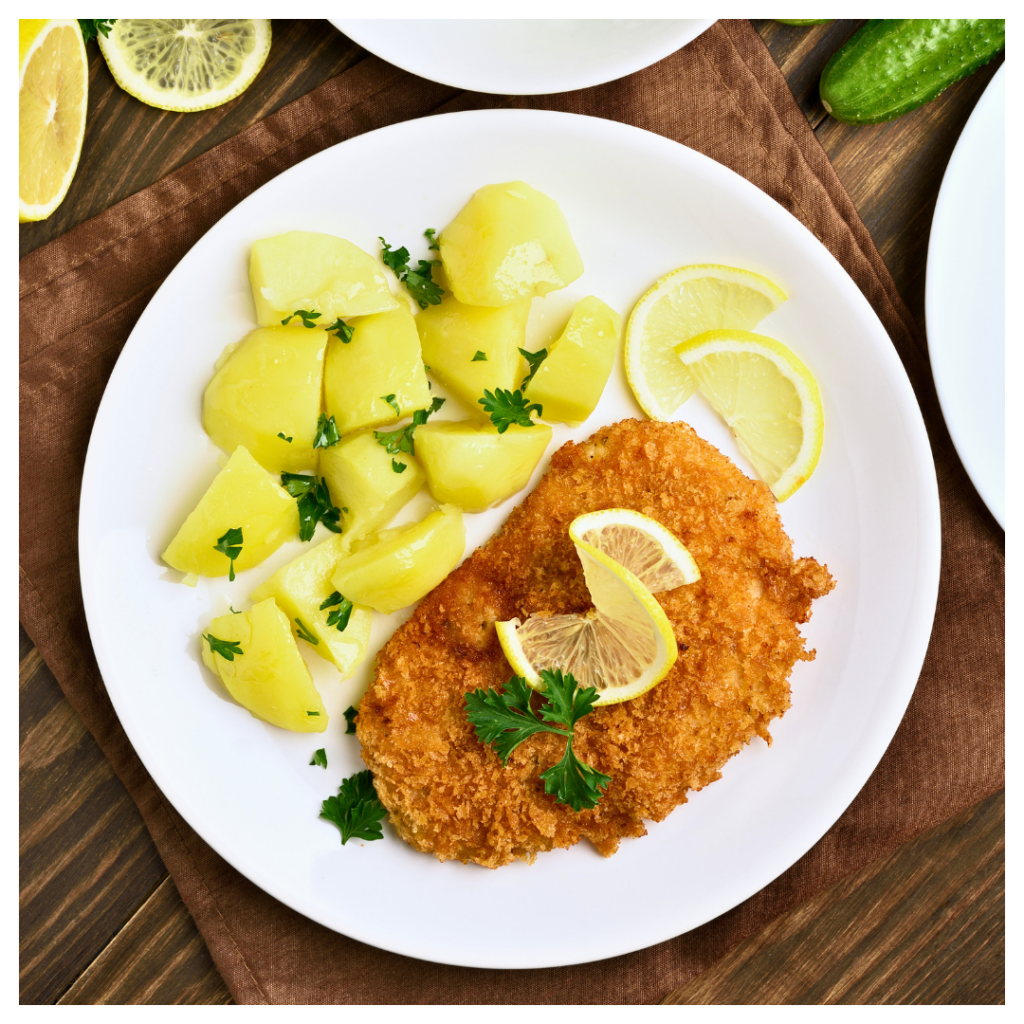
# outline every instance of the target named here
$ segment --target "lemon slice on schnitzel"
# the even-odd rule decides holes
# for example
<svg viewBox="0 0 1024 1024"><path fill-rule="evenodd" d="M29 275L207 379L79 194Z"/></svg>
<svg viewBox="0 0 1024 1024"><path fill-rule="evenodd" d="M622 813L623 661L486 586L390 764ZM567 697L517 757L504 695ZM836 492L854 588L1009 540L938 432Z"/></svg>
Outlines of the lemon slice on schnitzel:
<svg viewBox="0 0 1024 1024"><path fill-rule="evenodd" d="M791 350L772 338L738 330L709 331L675 347L678 357L698 381L701 392L732 429L738 445L780 502L791 496L813 473L821 452L823 437L823 410L818 386L811 372Z"/></svg>
<svg viewBox="0 0 1024 1024"><path fill-rule="evenodd" d="M670 622L645 581L663 591L699 579L699 571L683 545L658 523L630 510L612 509L577 517L569 531L581 561L594 609L586 613L528 617L525 623L517 619L495 623L499 640L513 670L535 689L543 689L539 670L554 667L572 674L582 687L595 687L599 694L596 706L618 703L639 696L664 678L677 658L678 648ZM617 560L618 556L637 569L636 573Z"/></svg>
<svg viewBox="0 0 1024 1024"><path fill-rule="evenodd" d="M679 343L710 330L729 328L749 330L787 299L786 294L770 280L751 271L719 265L691 265L682 267L660 278L638 302L630 316L625 333L625 365L628 382L643 411L652 419L667 420L697 389L697 382L676 356L674 349Z"/></svg>

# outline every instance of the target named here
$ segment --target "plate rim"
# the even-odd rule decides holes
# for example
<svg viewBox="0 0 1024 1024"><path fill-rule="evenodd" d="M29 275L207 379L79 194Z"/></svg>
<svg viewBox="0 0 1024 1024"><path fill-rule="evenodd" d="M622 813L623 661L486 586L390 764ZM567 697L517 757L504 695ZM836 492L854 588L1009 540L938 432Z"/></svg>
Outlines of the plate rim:
<svg viewBox="0 0 1024 1024"><path fill-rule="evenodd" d="M709 916L707 921L743 902L779 876L812 848L844 813L877 766L891 742L915 690L931 634L938 591L941 542L937 478L923 417L908 377L887 332L860 289L835 258L801 222L751 182L708 157L673 140L635 126L586 115L531 109L501 109L454 112L393 124L349 138L292 166L253 192L216 221L182 257L149 302L129 336L108 381L91 432L83 476L78 535L82 591L90 637L98 637L95 582L89 575L86 556L99 457L95 444L113 413L116 393L145 342L143 336L160 290L172 286L187 259L227 219L240 217L246 204L259 192L312 161L329 160L332 152L343 145L372 145L371 137L421 130L424 124L438 119L472 121L532 121L537 119L584 122L593 130L643 138L667 152L683 150L709 173L727 175L734 185L767 202L765 207L794 223L845 279L851 297L876 324L885 345L877 353L893 367L893 383L909 401L904 411L909 443L915 448L913 463L921 473L919 498L923 515L913 589L923 597L907 613L916 622L915 642L900 649L898 661L910 682L892 706L889 728L872 733L872 742L860 751L855 785L847 779L840 798L806 825L803 832L812 836L794 855L788 847L782 866L770 865L735 899ZM132 735L131 714L123 714L106 682L105 687L128 739L156 785L200 837L233 868L272 897L327 928L368 944L425 961L472 967L519 969L565 966L604 959L646 948L700 926L703 922L686 926L685 932L669 929L648 936L643 946L610 947L600 952L537 960L525 955L510 963L507 957L454 957L398 942L393 935L381 936L372 927L346 926L344 930L313 906L280 889L275 879L241 865L238 850L227 850L194 827L174 795L182 789L162 769L147 764ZM100 644L93 642L102 677L110 660Z"/></svg>

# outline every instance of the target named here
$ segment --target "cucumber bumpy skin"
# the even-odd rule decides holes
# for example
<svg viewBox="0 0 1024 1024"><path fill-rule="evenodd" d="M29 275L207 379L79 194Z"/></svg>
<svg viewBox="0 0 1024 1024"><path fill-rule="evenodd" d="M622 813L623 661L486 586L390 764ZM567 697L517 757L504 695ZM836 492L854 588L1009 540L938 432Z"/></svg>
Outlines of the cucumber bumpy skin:
<svg viewBox="0 0 1024 1024"><path fill-rule="evenodd" d="M942 91L988 62L1005 46L1005 21L1001 19L873 19L858 32L829 60L821 75L820 94L824 108L839 121L856 124L878 123L891 120L932 100Z"/></svg>

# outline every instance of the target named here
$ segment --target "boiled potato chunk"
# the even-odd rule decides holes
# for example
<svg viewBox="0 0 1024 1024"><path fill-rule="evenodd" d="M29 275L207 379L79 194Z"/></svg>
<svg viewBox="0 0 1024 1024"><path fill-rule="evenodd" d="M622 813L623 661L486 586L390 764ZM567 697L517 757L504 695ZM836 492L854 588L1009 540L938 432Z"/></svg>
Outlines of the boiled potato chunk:
<svg viewBox="0 0 1024 1024"><path fill-rule="evenodd" d="M341 434L393 422L431 404L414 316L404 308L363 318L353 324L354 334L348 344L333 336L328 347L324 383L324 399L327 416L333 416ZM391 394L400 409L399 414L384 398Z"/></svg>
<svg viewBox="0 0 1024 1024"><path fill-rule="evenodd" d="M422 487L425 477L416 459L407 454L390 455L374 436L372 430L347 435L337 444L321 451L320 470L337 505L343 508L342 523L346 536L359 537L384 527ZM406 467L400 472L396 472L393 463ZM415 438L419 437L421 426L416 428Z"/></svg>
<svg viewBox="0 0 1024 1024"><path fill-rule="evenodd" d="M613 366L618 345L621 323L620 316L597 297L589 296L577 304L564 331L549 349L549 353L527 388L529 400L543 405L543 419L563 422L575 427L587 419L598 403Z"/></svg>
<svg viewBox="0 0 1024 1024"><path fill-rule="evenodd" d="M521 359L518 349L525 345L526 326L532 300L526 299L501 307L493 308L466 305L447 294L438 306L430 306L414 319L420 336L423 359L439 382L477 414L485 415L479 401L485 390L514 389Z"/></svg>
<svg viewBox="0 0 1024 1024"><path fill-rule="evenodd" d="M465 549L465 530L460 509L445 504L420 522L398 529L381 531L375 540L341 561L332 578L334 588L354 602L389 614L420 599L444 579L460 560Z"/></svg>
<svg viewBox="0 0 1024 1024"><path fill-rule="evenodd" d="M297 632L300 626L318 642L310 645L322 657L336 665L344 678L348 678L365 658L368 648L372 612L369 608L353 605L346 628L339 632L337 618L335 625L328 625L328 618L340 607L336 601L328 608L320 608L334 593L331 578L340 560L348 553L351 539L347 534L333 536L276 572L251 595L251 600L258 603L272 597L290 621L293 631Z"/></svg>
<svg viewBox="0 0 1024 1024"><path fill-rule="evenodd" d="M212 577L228 575L232 564L227 555L215 549L219 539L232 529L242 529L241 553L234 561L234 571L238 572L259 564L284 543L297 535L299 524L296 502L250 454L245 447L239 446L217 476L162 555L163 561L179 571Z"/></svg>
<svg viewBox="0 0 1024 1024"><path fill-rule="evenodd" d="M566 287L583 273L583 264L564 216L554 200L520 180L508 183L487 185L477 191L439 238L440 254L446 275L457 300L470 305L501 306Z"/></svg>
<svg viewBox="0 0 1024 1024"><path fill-rule="evenodd" d="M425 470L430 491L438 501L453 504L468 512L479 512L500 502L525 487L552 436L552 428L543 423L528 427L512 424L501 434L493 425L468 422L426 423L416 429L416 452Z"/></svg>
<svg viewBox="0 0 1024 1024"><path fill-rule="evenodd" d="M261 326L275 326L300 309L321 314L317 326L327 327L339 317L360 316L399 308L399 302L391 292L382 269L374 258L345 239L327 234L302 231L289 232L253 243L250 264L250 278L258 321Z"/></svg>
<svg viewBox="0 0 1024 1024"><path fill-rule="evenodd" d="M316 453L313 447L320 407L327 333L298 326L280 327L253 330L239 345L222 356L204 396L203 426L213 442L229 453L242 444L267 470L297 472L316 469Z"/></svg>
<svg viewBox="0 0 1024 1024"><path fill-rule="evenodd" d="M321 733L328 727L328 716L308 669L299 652L287 618L271 598L266 598L247 612L222 616L213 620L204 634L201 643L203 662L219 677L234 699L256 717L276 726L298 732ZM218 640L235 642L243 653L234 653L231 660L213 650L209 640L211 636Z"/></svg>

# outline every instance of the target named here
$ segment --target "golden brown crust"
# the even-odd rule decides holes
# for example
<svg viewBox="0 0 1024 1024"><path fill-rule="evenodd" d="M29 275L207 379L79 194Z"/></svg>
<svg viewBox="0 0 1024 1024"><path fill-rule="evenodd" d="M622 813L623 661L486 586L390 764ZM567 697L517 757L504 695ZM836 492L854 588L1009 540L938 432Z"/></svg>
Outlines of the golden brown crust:
<svg viewBox="0 0 1024 1024"><path fill-rule="evenodd" d="M375 679L360 705L356 731L379 794L401 836L414 847L439 857L495 867L586 838L605 856L613 854L624 836L645 836L644 820L661 821L694 790L719 778L722 765L757 734L770 741L767 725L789 707L788 676L796 660L811 660L795 624L808 620L811 601L833 589L828 569L809 558L795 560L768 487L747 477L685 424L627 420L600 430L584 443L563 445L535 490L511 514L504 528L430 594L380 652ZM632 508L661 522L688 547L703 575L696 584L658 595L679 640L680 656L665 680L637 699L593 711L576 725L575 749L581 758L613 779L597 808L577 813L546 795L538 775L561 757L565 742L549 734L532 737L515 750L505 769L492 749L479 743L465 715L464 693L479 687L499 687L511 676L492 623L517 616L577 612L590 608L580 563L567 533L572 519L585 512L612 507Z"/></svg>

